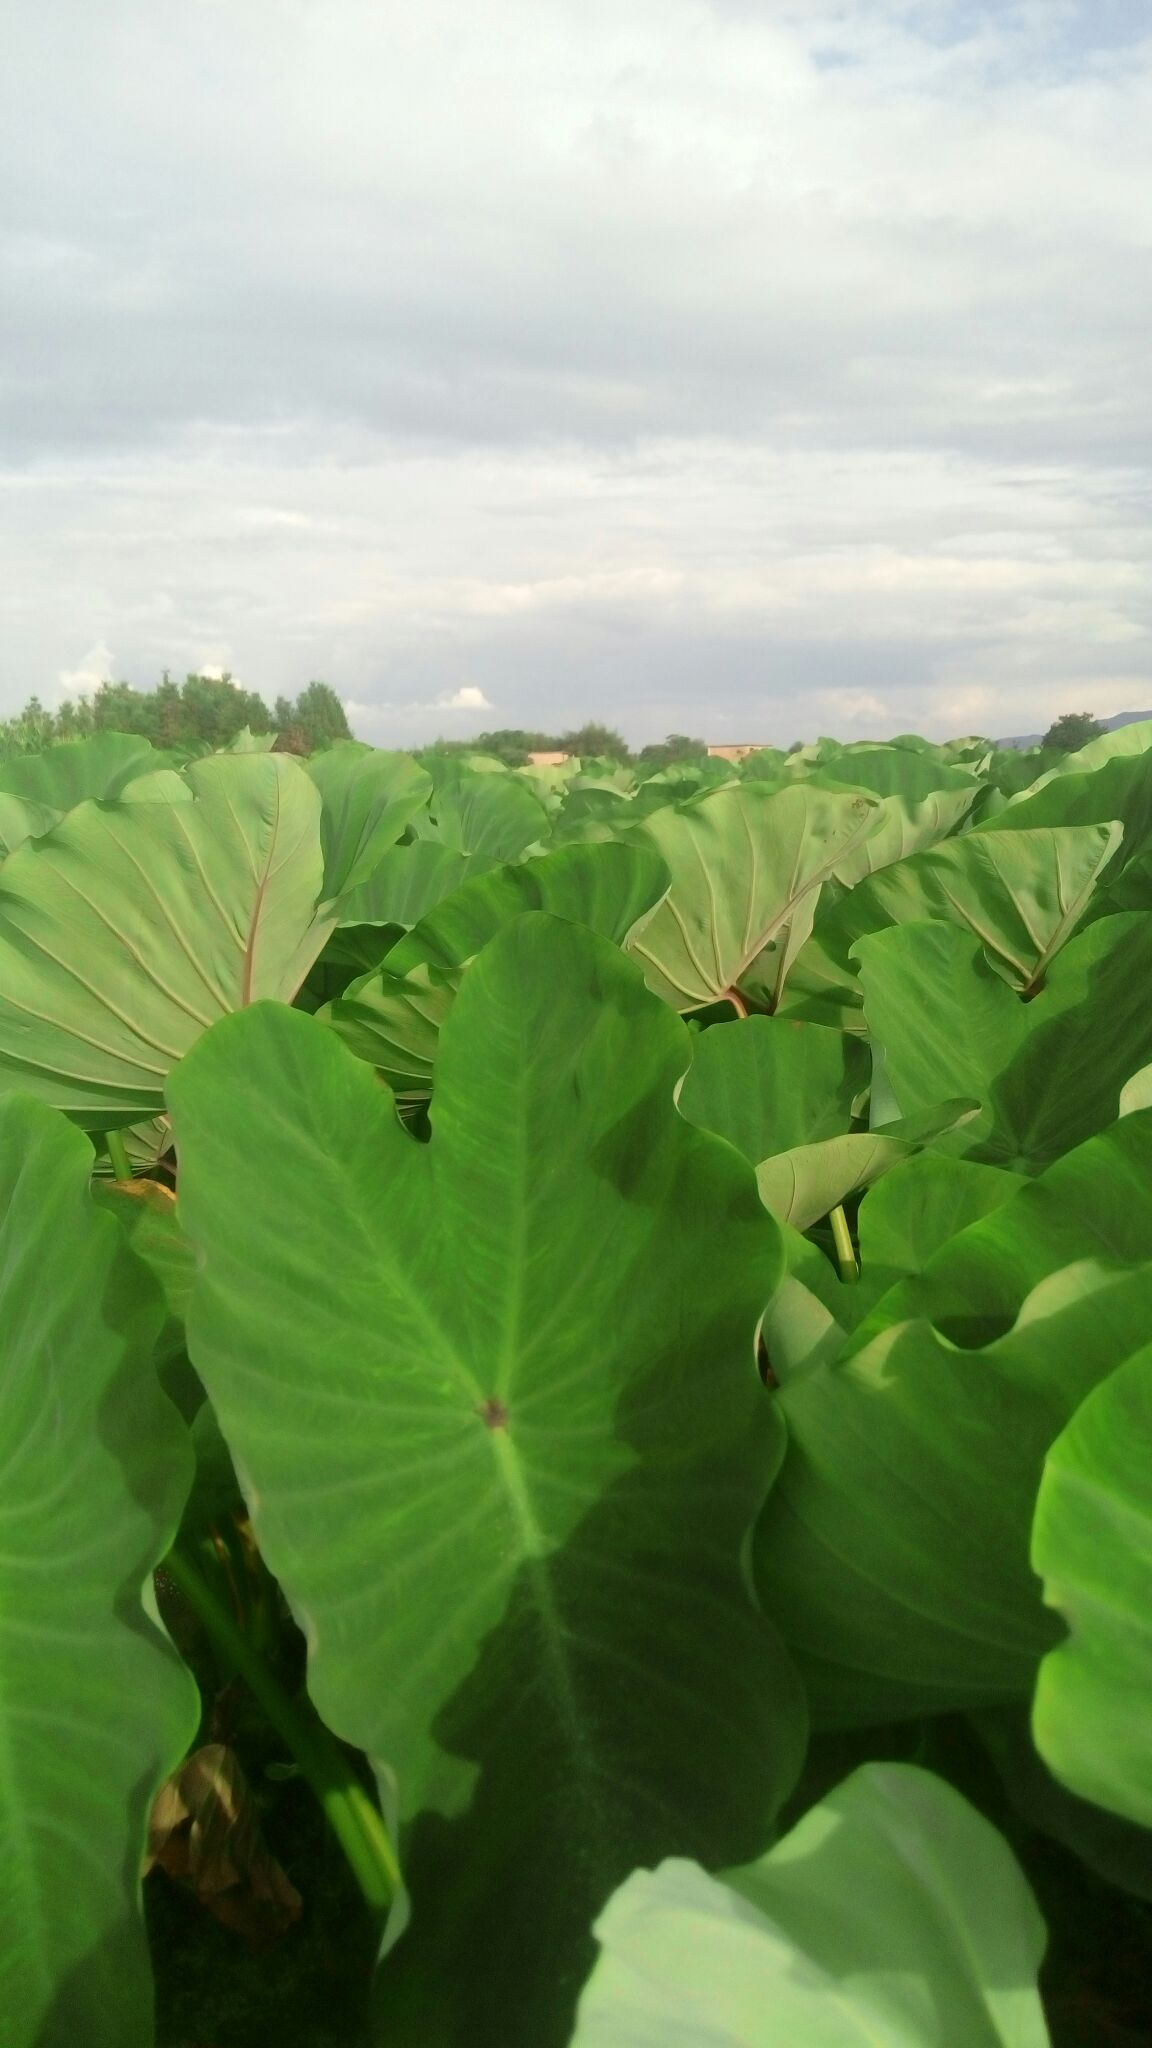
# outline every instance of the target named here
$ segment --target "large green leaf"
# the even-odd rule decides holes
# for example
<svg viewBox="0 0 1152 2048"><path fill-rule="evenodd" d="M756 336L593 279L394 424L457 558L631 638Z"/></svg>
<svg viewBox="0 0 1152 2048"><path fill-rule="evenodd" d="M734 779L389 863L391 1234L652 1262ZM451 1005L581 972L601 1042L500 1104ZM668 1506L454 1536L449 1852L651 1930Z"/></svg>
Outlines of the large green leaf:
<svg viewBox="0 0 1152 2048"><path fill-rule="evenodd" d="M1029 1294L1044 1278L1084 1259L1122 1268L1144 1262L1152 1241L1152 1112L1132 1114L1058 1160L1040 1177L1019 1187L1015 1176L1005 1176L1017 1190L1006 1203L989 1203L987 1212L951 1237L910 1277L893 1288L860 1324L852 1343L861 1347L891 1324L925 1317L956 1342L974 1348L1007 1331ZM881 1188L867 1196L862 1210L883 1199Z"/></svg>
<svg viewBox="0 0 1152 2048"><path fill-rule="evenodd" d="M1053 1771L1080 1796L1152 1828L1152 1487L1152 1347L1147 1347L1123 1365L1085 1400L1049 1451L1037 1501L1032 1550L1033 1567L1044 1579L1044 1598L1067 1621L1070 1635L1042 1661L1037 1682L1032 1721L1037 1747Z"/></svg>
<svg viewBox="0 0 1152 2048"><path fill-rule="evenodd" d="M30 838L42 836L59 820L60 812L43 804L17 795L0 792L0 861Z"/></svg>
<svg viewBox="0 0 1152 2048"><path fill-rule="evenodd" d="M980 1351L960 1350L925 1322L894 1325L839 1362L802 1372L777 1395L788 1427L789 1455L757 1528L755 1558L762 1598L798 1659L817 1723L830 1726L875 1723L996 1703L1026 1694L1060 1627L1043 1605L1028 1557L1032 1514L1045 1456L1079 1400L1145 1341L1152 1308L1152 1265L1120 1276L1086 1263L1041 1283L1009 1334Z"/></svg>
<svg viewBox="0 0 1152 2048"><path fill-rule="evenodd" d="M563 2039L595 1910L636 1861L678 1848L711 1861L752 1853L797 1770L804 1720L791 1673L747 1589L741 1547L782 1452L782 1427L754 1368L754 1327L781 1269L779 1239L744 1161L675 1113L673 1087L688 1061L687 1033L616 948L578 926L532 914L514 921L471 965L441 1038L430 1144L409 1138L374 1076L313 1019L269 1005L222 1022L173 1073L169 1091L182 1164L181 1216L201 1260L188 1337L246 1488L262 1548L309 1635L311 1692L329 1725L380 1761L405 1817L414 1923L386 1967L388 2043L546 2048Z"/></svg>
<svg viewBox="0 0 1152 2048"><path fill-rule="evenodd" d="M1024 1701L1009 1707L990 1710L973 1717L971 1724L991 1757L1014 1812L1029 1826L1057 1840L1108 1883L1152 1905L1152 1828L1145 1828L1076 1795L1050 1771L1036 1749L1031 1730L1031 1701Z"/></svg>
<svg viewBox="0 0 1152 2048"><path fill-rule="evenodd" d="M835 779L836 784L858 788L883 798L896 797L911 805L920 804L939 794L966 796L969 807L980 793L980 782L970 769L947 762L937 752L886 743L861 742L840 747L817 770L820 781Z"/></svg>
<svg viewBox="0 0 1152 2048"><path fill-rule="evenodd" d="M910 1119L901 1119L867 1132L849 1133L792 1149L758 1163L757 1180L762 1200L772 1213L801 1233L851 1196L867 1189L925 1147L973 1117L979 1105L962 1098Z"/></svg>
<svg viewBox="0 0 1152 2048"><path fill-rule="evenodd" d="M427 800L432 788L430 776L409 756L344 743L312 756L307 769L322 798L321 835L324 857L323 895L332 900L368 881L376 865Z"/></svg>
<svg viewBox="0 0 1152 2048"><path fill-rule="evenodd" d="M436 836L446 845L461 853L483 856L494 861L510 861L549 834L549 814L524 780L509 772L501 770L491 773L463 772L437 791L432 801Z"/></svg>
<svg viewBox="0 0 1152 2048"><path fill-rule="evenodd" d="M922 1152L879 1182L861 1203L858 1219L860 1250L866 1272L873 1265L897 1275L919 1273L933 1256L971 1224L999 1208L1027 1184L1025 1177L1000 1168L946 1156L936 1152Z"/></svg>
<svg viewBox="0 0 1152 2048"><path fill-rule="evenodd" d="M150 1799L195 1732L199 1709L195 1687L141 1606L141 1588L175 1533L192 1468L183 1428L153 1379L150 1349L163 1309L147 1274L126 1249L118 1225L88 1198L92 1151L82 1134L35 1101L12 1098L0 1103L0 1834L0 2030L7 2048L141 2048L152 2039L150 1974L139 1907L139 1878Z"/></svg>
<svg viewBox="0 0 1152 2048"><path fill-rule="evenodd" d="M1094 772L1115 759L1146 754L1152 745L1152 720L1143 720L1102 732L1080 749L1062 756L1032 787L1037 790L1050 784L1053 780Z"/></svg>
<svg viewBox="0 0 1152 2048"><path fill-rule="evenodd" d="M895 925L857 941L852 951L859 960L865 1019L874 1041L882 1049L884 1072L899 1114L910 1116L927 1111L942 1100L964 1096L983 1103L983 1112L944 1142L953 1150L970 1151L988 1140L995 1127L992 1088L1029 1032L1030 1011L988 963L978 942L960 928L940 920Z"/></svg>
<svg viewBox="0 0 1152 2048"><path fill-rule="evenodd" d="M1046 1931L1027 1884L1001 1835L943 1780L907 1764L869 1764L823 1799L759 1862L716 1879L688 1862L672 1861L632 1876L611 1901L594 1929L603 1951L581 2000L572 2048L1046 2048L1049 2039L1037 1987Z"/></svg>
<svg viewBox="0 0 1152 2048"><path fill-rule="evenodd" d="M1051 965L1043 991L1025 1007L1029 1030L1008 1066L996 1079L991 1098L996 1131L995 1150L1009 1164L1035 1172L1113 1121L1119 1113L1122 1092L1134 1073L1152 1059L1152 1008L1145 993L1152 982L1152 914L1144 912L1111 915L1076 935Z"/></svg>
<svg viewBox="0 0 1152 2048"><path fill-rule="evenodd" d="M4 863L0 885L0 1089L32 1092L92 1130L147 1119L163 1109L165 1075L205 1028L223 1014L264 996L290 1000L324 940L327 927L315 910L322 883L318 793L296 761L281 755L211 756L186 771L194 802L84 803L47 836L18 850Z"/></svg>
<svg viewBox="0 0 1152 2048"><path fill-rule="evenodd" d="M821 901L812 934L796 959L784 1008L801 1016L854 1028L861 995L853 959L855 942L891 926L937 918L979 939L988 960L1014 989L1030 994L1043 983L1049 964L1101 898L1101 873L1113 860L1122 835L1119 823L1091 823L1004 833L971 832L919 853L913 846L893 851L890 864L881 859L887 828L879 825L860 850L869 863L857 886Z"/></svg>
<svg viewBox="0 0 1152 2048"><path fill-rule="evenodd" d="M472 876L430 910L389 952L380 966L350 982L342 996L319 1012L358 1057L369 1061L401 1093L430 1092L440 1028L451 1007L465 965L507 922L535 909L582 924L621 945L668 890L668 873L659 857L646 848L599 844L565 847L539 858Z"/></svg>
<svg viewBox="0 0 1152 2048"><path fill-rule="evenodd" d="M342 898L340 906L341 924L411 927L474 873L484 871L484 857L463 855L433 839L419 839L410 844L391 846L373 867L368 879Z"/></svg>
<svg viewBox="0 0 1152 2048"><path fill-rule="evenodd" d="M880 808L873 799L798 786L773 792L750 783L720 790L683 809L663 808L646 821L636 835L662 855L673 877L670 894L631 949L643 963L649 985L680 1011L704 1007L735 991L749 993L770 1008L780 997L790 964L810 930L820 887L854 853L877 823Z"/></svg>
<svg viewBox="0 0 1152 2048"><path fill-rule="evenodd" d="M430 910L388 953L388 970L402 974L424 965L449 970L466 964L510 919L534 909L576 922L622 946L670 887L665 863L645 846L602 845L561 848L547 856L472 876Z"/></svg>
<svg viewBox="0 0 1152 2048"><path fill-rule="evenodd" d="M835 880L850 888L865 877L883 870L945 840L958 829L971 811L980 786L970 782L967 787L937 792L915 802L895 794L880 798L880 817L862 847L836 866ZM822 776L810 786L835 788L839 785Z"/></svg>
<svg viewBox="0 0 1152 2048"><path fill-rule="evenodd" d="M981 782L970 770L947 763L935 750L913 750L903 746L862 744L839 749L808 778L808 787L835 790L858 789L880 799L880 814L868 838L835 870L836 880L847 887L948 837L960 827L981 795Z"/></svg>
<svg viewBox="0 0 1152 2048"><path fill-rule="evenodd" d="M1119 820L1125 831L1116 866L1124 867L1147 848L1152 838L1152 752L1145 751L1135 755L1117 756L1092 770L1060 773L1017 795L993 816L980 819L979 835L1049 827L1077 826Z"/></svg>
<svg viewBox="0 0 1152 2048"><path fill-rule="evenodd" d="M1041 984L1050 963L1086 913L1103 871L1120 843L1122 828L1116 822L1024 832L969 834L876 874L857 894L870 918L896 923L939 917L961 925L979 938L989 959L1014 989L1029 993Z"/></svg>
<svg viewBox="0 0 1152 2048"><path fill-rule="evenodd" d="M979 942L943 921L895 926L857 941L865 1013L895 1105L889 1114L915 1115L947 1097L966 1094L984 1103L982 1116L940 1144L1018 1169L1036 1173L1117 1117L1122 1087L1152 1056L1152 1009L1144 994L1152 977L1152 913L1132 913L1107 917L1076 935L1050 964L1041 993L1025 1003L988 967Z"/></svg>
<svg viewBox="0 0 1152 2048"><path fill-rule="evenodd" d="M37 754L14 758L0 763L0 789L62 814L87 800L117 798L126 783L147 770L161 766L172 757L157 753L144 737L103 731L85 739L52 744Z"/></svg>
<svg viewBox="0 0 1152 2048"><path fill-rule="evenodd" d="M868 1061L863 1045L839 1032L779 1018L758 1016L706 1030L694 1044L692 1065L681 1085L678 1100L680 1111L691 1122L728 1139L754 1166L772 1154L847 1132L851 1126L853 1103L868 1086Z"/></svg>

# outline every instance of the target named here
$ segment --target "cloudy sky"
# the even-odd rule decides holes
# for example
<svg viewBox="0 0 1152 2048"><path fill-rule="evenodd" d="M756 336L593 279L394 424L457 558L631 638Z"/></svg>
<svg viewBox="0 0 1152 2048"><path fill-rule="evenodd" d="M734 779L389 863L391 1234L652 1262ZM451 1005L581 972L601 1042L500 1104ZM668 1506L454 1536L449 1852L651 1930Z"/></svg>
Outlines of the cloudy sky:
<svg viewBox="0 0 1152 2048"><path fill-rule="evenodd" d="M348 700L360 736L391 745L507 724L556 728L603 717L640 742L676 729L720 739L1035 729L1062 709L1152 707L1152 6L1137 0L489 0L45 0L6 35L0 77L0 710L85 689L108 673L150 685L163 669L226 668L269 697L322 675Z"/></svg>

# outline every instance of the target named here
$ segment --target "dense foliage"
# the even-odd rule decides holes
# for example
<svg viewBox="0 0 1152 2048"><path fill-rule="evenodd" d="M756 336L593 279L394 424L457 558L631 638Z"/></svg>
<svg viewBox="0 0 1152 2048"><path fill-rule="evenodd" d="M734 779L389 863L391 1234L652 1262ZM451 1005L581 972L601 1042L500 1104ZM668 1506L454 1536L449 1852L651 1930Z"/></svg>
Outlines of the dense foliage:
<svg viewBox="0 0 1152 2048"><path fill-rule="evenodd" d="M16 717L0 723L0 760L40 753L57 741L84 738L103 731L138 735L158 749L191 752L220 749L232 743L245 730L266 736L282 750L304 755L351 736L344 707L330 685L312 681L293 701L279 696L271 712L257 692L245 690L228 676L188 675L181 685L166 676L154 690L140 691L124 682L105 682L91 696L66 700L57 712L50 711L34 697Z"/></svg>
<svg viewBox="0 0 1152 2048"><path fill-rule="evenodd" d="M1072 2048L1148 2041L1152 2018L1152 724L1114 731L1044 765L978 741L815 744L730 765L682 755L645 774L606 754L535 771L472 752L413 758L338 742L301 761L248 733L195 759L107 729L0 765L0 2002L7 2048L305 2048Z"/></svg>
<svg viewBox="0 0 1152 2048"><path fill-rule="evenodd" d="M1105 729L1095 717L1088 713L1066 713L1057 718L1049 728L1041 743L1046 748L1053 748L1066 753L1078 751L1103 733Z"/></svg>

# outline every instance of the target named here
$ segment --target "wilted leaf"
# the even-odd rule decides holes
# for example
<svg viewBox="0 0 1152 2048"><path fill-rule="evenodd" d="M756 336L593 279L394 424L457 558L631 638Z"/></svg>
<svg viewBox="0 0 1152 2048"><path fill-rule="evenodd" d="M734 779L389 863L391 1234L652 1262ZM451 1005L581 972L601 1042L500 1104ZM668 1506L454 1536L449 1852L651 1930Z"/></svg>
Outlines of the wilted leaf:
<svg viewBox="0 0 1152 2048"><path fill-rule="evenodd" d="M257 1808L235 1752L215 1742L196 1749L159 1790L151 1810L145 1873L157 1867L191 1891L203 1906L255 1951L270 1946L301 1917L302 1898L264 1842Z"/></svg>

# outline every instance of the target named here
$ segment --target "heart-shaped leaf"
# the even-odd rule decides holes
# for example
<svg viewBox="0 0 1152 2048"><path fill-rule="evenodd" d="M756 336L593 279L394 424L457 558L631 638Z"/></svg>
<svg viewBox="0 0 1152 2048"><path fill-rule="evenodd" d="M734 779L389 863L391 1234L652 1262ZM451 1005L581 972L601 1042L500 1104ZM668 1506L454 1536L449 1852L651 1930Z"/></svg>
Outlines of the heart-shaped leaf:
<svg viewBox="0 0 1152 2048"><path fill-rule="evenodd" d="M534 914L515 920L471 965L441 1037L430 1143L409 1138L374 1076L313 1018L267 1005L217 1026L173 1073L169 1090L182 1165L181 1217L202 1261L189 1319L189 1349L216 1405L267 1559L304 1624L311 1645L310 1690L329 1725L385 1766L405 1817L413 1924L386 1967L390 2040L547 2048L564 2038L595 1912L635 1861L679 1847L715 1862L760 1841L798 1765L804 1718L791 1674L746 1587L741 1549L782 1451L781 1425L754 1368L755 1323L781 1272L779 1239L744 1161L676 1115L672 1090L688 1059L687 1033L616 948L578 926Z"/></svg>

